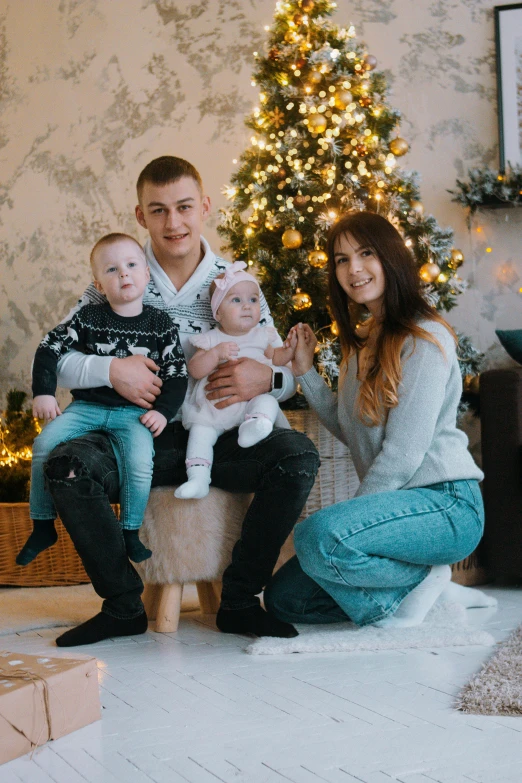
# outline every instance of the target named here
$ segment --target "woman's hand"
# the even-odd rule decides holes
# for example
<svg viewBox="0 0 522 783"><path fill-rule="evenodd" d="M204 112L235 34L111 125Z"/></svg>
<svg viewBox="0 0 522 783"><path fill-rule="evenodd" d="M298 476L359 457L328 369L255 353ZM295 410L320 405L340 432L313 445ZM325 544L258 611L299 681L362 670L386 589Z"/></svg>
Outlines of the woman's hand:
<svg viewBox="0 0 522 783"><path fill-rule="evenodd" d="M317 339L309 325L300 323L294 326L291 331L297 336L297 343L294 356L292 360L292 371L295 376L303 375L313 367L313 360L317 343Z"/></svg>

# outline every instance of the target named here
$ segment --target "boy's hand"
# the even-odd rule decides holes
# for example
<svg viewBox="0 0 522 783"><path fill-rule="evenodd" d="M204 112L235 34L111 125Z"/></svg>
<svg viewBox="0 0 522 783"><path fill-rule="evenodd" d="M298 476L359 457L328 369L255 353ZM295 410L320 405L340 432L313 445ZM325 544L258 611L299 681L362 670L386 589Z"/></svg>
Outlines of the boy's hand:
<svg viewBox="0 0 522 783"><path fill-rule="evenodd" d="M54 396L50 395L39 395L33 398L33 415L35 418L47 420L52 420L61 415L61 411Z"/></svg>
<svg viewBox="0 0 522 783"><path fill-rule="evenodd" d="M227 343L222 343L217 346L220 361L224 361L235 360L239 353L239 346L234 342L225 342Z"/></svg>
<svg viewBox="0 0 522 783"><path fill-rule="evenodd" d="M154 437L159 436L167 424L167 419L163 414L156 410L151 410L140 416L140 421L150 430Z"/></svg>

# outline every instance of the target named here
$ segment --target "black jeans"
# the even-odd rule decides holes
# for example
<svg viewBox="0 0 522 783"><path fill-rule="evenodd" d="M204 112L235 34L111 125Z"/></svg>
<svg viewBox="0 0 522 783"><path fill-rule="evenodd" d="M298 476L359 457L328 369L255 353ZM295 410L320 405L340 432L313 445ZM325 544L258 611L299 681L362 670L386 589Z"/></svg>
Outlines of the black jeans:
<svg viewBox="0 0 522 783"><path fill-rule="evenodd" d="M211 484L230 492L256 493L244 519L240 539L234 547L232 561L223 576L222 607L229 609L246 608L257 604L257 597L270 578L282 545L295 524L313 485L319 465L319 457L315 446L302 432L277 428L263 441L248 449L237 445L237 428L224 433L215 444ZM98 595L103 598L102 611L117 618L133 618L144 612L141 597L143 586L141 578L128 559L121 529L110 504L118 501L119 478L116 462L109 440L103 433L92 433L59 445L50 456L45 471L48 486L59 514L71 538ZM186 481L185 456L188 434L179 423L172 423L156 440L152 486L179 484Z"/></svg>

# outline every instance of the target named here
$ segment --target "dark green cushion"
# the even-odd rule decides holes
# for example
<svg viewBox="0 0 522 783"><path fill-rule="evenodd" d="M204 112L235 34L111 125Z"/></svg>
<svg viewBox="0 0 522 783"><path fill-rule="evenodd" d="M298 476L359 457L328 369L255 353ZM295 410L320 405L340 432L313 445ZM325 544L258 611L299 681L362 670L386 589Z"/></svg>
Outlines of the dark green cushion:
<svg viewBox="0 0 522 783"><path fill-rule="evenodd" d="M496 334L500 342L509 355L516 361L522 365L522 329L515 330L496 330Z"/></svg>

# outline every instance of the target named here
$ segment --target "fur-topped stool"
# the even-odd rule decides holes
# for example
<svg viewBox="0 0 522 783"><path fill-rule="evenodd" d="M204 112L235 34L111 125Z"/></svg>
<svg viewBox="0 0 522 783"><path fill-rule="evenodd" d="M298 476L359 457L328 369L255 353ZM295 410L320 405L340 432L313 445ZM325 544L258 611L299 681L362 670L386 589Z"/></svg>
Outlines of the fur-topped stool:
<svg viewBox="0 0 522 783"><path fill-rule="evenodd" d="M234 494L212 487L206 498L195 500L181 500L174 497L174 487L156 487L151 492L140 534L143 543L154 552L151 558L139 564L138 569L145 584L143 599L149 619L156 620L155 630L162 633L175 632L178 626L183 587L185 583L196 583L201 610L205 613L215 613L219 607L222 574L230 562L234 545L239 540L242 522L253 496L245 494Z"/></svg>

